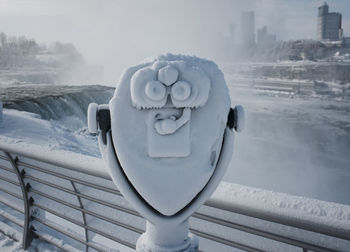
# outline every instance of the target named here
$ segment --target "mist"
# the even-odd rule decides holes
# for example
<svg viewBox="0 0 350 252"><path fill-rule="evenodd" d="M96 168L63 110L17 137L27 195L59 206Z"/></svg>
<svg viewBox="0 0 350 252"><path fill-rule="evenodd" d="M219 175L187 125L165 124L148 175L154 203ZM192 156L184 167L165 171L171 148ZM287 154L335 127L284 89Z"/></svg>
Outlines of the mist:
<svg viewBox="0 0 350 252"><path fill-rule="evenodd" d="M197 0L162 1L158 0L142 1L102 1L90 0L64 1L54 0L50 1L36 0L30 2L3 0L0 3L0 30L10 35L23 35L34 38L38 41L47 43L58 41L73 43L82 54L89 64L103 66L104 74L101 83L115 85L123 69L148 57L166 52L188 54L211 59L215 61L227 60L227 56L232 49L232 45L239 43L240 25L240 19L242 11L255 11L255 29L267 25L271 33L277 34L277 39L315 38L316 16L316 5L318 1L310 1L306 3L292 3L282 0L238 0L234 1L226 0L221 1L207 0L203 1ZM235 34L230 34L230 27L231 23L237 27Z"/></svg>

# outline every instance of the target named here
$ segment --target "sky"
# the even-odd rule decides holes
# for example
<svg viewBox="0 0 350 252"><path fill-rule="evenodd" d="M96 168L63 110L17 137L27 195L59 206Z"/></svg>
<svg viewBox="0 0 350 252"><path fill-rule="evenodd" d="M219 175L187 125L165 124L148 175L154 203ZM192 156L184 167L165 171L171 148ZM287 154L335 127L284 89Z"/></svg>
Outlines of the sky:
<svg viewBox="0 0 350 252"><path fill-rule="evenodd" d="M134 64L149 56L166 52L193 54L203 57L214 58L220 39L229 36L230 24L235 24L239 28L241 12L246 11L255 11L255 27L260 28L267 24L269 32L276 34L279 40L284 40L306 38L316 38L316 24L317 8L322 2L317 0L193 0L59 0L0 0L0 30L9 35L23 35L47 43L58 41L73 43L83 55L87 63L104 66L107 81L117 80L122 70L126 67ZM350 0L329 0L330 11L342 12L343 16L343 27L345 35L350 35Z"/></svg>

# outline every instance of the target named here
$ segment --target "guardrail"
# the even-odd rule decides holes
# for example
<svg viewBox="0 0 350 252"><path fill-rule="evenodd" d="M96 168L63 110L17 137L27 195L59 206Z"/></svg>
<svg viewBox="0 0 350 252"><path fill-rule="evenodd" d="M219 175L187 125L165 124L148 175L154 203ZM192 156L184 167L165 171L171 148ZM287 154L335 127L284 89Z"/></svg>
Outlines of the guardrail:
<svg viewBox="0 0 350 252"><path fill-rule="evenodd" d="M12 148L0 146L0 203L7 211L0 211L0 216L7 225L22 233L22 245L24 249L28 248L33 238L39 238L65 251L108 251L112 248L118 248L122 251L135 248L137 238L145 229L145 221L123 198L103 168L94 170L78 164L71 165L69 161L55 159L41 156L41 154L18 151ZM231 251L235 248L240 250L249 251L345 251L350 247L350 230L320 223L316 221L302 219L281 213L277 214L213 197L190 218L191 232L200 237L200 251ZM15 236L7 234L15 240L19 240Z"/></svg>

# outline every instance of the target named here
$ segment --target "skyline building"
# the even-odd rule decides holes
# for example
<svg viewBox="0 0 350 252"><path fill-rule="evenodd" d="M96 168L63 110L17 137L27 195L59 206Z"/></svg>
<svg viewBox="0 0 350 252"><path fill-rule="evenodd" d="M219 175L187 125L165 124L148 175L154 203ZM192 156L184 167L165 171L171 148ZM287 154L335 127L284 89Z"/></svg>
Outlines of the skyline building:
<svg viewBox="0 0 350 252"><path fill-rule="evenodd" d="M342 23L342 15L339 13L333 12L329 12L329 7L328 5L325 1L322 6L318 7L317 28L317 36L319 40L323 40L336 41L341 40L343 36Z"/></svg>
<svg viewBox="0 0 350 252"><path fill-rule="evenodd" d="M276 41L276 35L272 34L270 34L269 35L267 26L263 26L262 28L257 30L257 44L270 44Z"/></svg>
<svg viewBox="0 0 350 252"><path fill-rule="evenodd" d="M249 11L247 12L243 12L241 15L241 43L245 46L251 46L255 44L255 15L253 11Z"/></svg>

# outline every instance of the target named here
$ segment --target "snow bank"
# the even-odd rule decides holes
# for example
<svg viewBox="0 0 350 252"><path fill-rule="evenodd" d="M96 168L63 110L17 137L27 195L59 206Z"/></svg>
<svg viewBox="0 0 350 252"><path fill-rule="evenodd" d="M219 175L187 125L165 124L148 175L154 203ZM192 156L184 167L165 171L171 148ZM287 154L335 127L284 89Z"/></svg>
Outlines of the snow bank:
<svg viewBox="0 0 350 252"><path fill-rule="evenodd" d="M299 219L300 221L313 222L317 223L321 225L330 226L345 230L350 230L350 206L336 203L323 201L299 196L295 196L283 193L275 192L226 182L222 182L211 198L218 201L231 203L235 205L239 205L243 208L248 209L258 209L262 212L267 213L274 214L278 216L286 216L289 218Z"/></svg>
<svg viewBox="0 0 350 252"><path fill-rule="evenodd" d="M68 128L60 122L50 120L50 121L41 119L39 115L37 114L9 109L3 109L3 121L0 125L0 143L7 144L15 144L14 148L29 149L30 151L32 145L37 147L40 146L40 151L37 153L46 152L45 156L49 155L54 150L58 152L61 150L67 151L71 153L79 153L91 156L99 156L99 153L97 145L96 137L90 136L86 128L81 128L74 130ZM72 117L70 121L75 120Z"/></svg>

